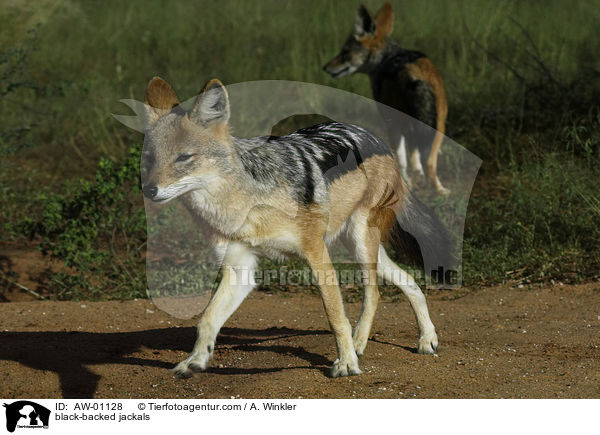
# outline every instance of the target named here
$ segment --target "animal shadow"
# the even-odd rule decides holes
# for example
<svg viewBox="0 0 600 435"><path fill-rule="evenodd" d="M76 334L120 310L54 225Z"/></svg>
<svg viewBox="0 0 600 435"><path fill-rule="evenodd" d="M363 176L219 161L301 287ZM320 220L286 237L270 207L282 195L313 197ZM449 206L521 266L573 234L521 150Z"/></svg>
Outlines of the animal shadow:
<svg viewBox="0 0 600 435"><path fill-rule="evenodd" d="M63 398L93 398L101 377L86 367L93 365L118 364L161 368L167 370L172 368L175 362L136 357L130 355L145 348L153 350L189 351L195 340L196 327L155 329L143 331L106 333L68 331L48 332L5 332L1 334L0 360L14 361L37 370L54 372L58 375ZM310 352L299 346L277 344L279 340L297 336L325 335L331 332L324 330L301 330L285 328L273 328L260 330L233 328L223 328L220 333L218 347L223 346L243 351L272 352L295 356L308 362L307 368L325 371L333 363L321 355ZM229 375L273 372L299 367L277 367L275 368L211 368L206 372L220 375Z"/></svg>

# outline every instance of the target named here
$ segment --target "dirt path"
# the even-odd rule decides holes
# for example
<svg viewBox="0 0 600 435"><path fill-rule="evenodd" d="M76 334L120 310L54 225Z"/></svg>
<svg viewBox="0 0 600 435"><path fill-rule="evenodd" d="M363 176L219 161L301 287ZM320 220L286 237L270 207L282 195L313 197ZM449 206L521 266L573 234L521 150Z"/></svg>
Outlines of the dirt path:
<svg viewBox="0 0 600 435"><path fill-rule="evenodd" d="M195 337L195 320L180 321L158 310L147 300L120 302L14 302L0 304L0 364L1 370L0 397L56 398L61 397L134 398L411 398L505 398L600 397L600 284L557 286L549 288L515 289L500 287L480 290L453 301L449 293L430 294L429 305L440 339L439 357L414 354L417 336L414 319L408 303L384 303L380 306L366 355L361 359L362 376L332 379L326 375L335 357L335 347L319 297L314 296L253 294L230 320L220 335L211 369L188 380L176 380L168 370L190 350ZM360 308L359 304L347 304L348 315L355 320Z"/></svg>

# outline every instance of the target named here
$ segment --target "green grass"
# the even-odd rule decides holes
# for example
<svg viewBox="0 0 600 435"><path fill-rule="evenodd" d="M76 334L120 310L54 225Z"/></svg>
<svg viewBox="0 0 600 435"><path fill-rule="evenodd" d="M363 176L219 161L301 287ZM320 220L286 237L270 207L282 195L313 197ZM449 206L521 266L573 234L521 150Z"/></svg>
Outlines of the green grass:
<svg viewBox="0 0 600 435"><path fill-rule="evenodd" d="M145 87L151 76L160 75L172 83L182 100L195 95L209 78L218 77L225 83L272 79L314 82L370 96L369 80L364 75L332 80L320 67L335 54L352 27L356 3L347 1L204 1L196 2L63 0L56 2L40 0L28 2L1 1L0 62L0 220L15 229L24 221L35 227L58 204L81 203L79 177L93 189L102 189L105 182L95 179L101 157L114 163L114 169L127 160L129 148L143 138L111 118L110 113L130 114L118 100L125 98L143 99ZM567 5L561 0L539 2L419 1L393 1L395 12L394 38L404 46L426 52L443 73L449 101L448 134L484 160L470 202L465 231L464 274L468 285L496 283L508 280L590 280L599 276L600 180L600 72L599 1L585 1ZM134 240L110 246L110 228L90 228L88 217L75 214L81 230L89 239L85 248L67 227L58 232L29 231L55 249L108 252L93 270L75 261L53 281L81 279L53 289L59 297L131 297L145 287L141 255L130 247L143 243L143 234L133 227ZM112 215L126 206L116 198L98 204L96 213ZM0 239L23 240L24 232L0 230ZM141 210L141 197L128 197L127 210ZM127 263L116 267L110 248ZM365 1L372 12L383 2ZM99 231L97 240L91 240L91 231ZM122 186L137 185L132 179Z"/></svg>
<svg viewBox="0 0 600 435"><path fill-rule="evenodd" d="M146 83L154 75L161 75L170 81L184 98L195 95L210 77L218 77L225 83L270 79L295 80L323 84L370 96L368 81L364 75L334 80L320 69L336 53L352 26L355 9L354 2L263 1L253 6L234 1L174 2L167 6L161 1L103 2L62 0L33 16L40 22L36 50L30 57L24 77L37 87L19 93L3 112L4 123L24 118L38 124L33 136L39 147L31 155L46 153L59 160L61 170L73 172L75 163L81 173L94 167L101 154L122 159L131 140L140 138L113 120L109 113L127 112L118 99L132 97L142 101ZM533 50L510 18L515 18L528 29L542 57L561 81L570 82L600 68L596 54L600 49L596 28L599 14L594 2L580 2L567 8L562 1L544 2L544 19L539 19L539 7L516 1L503 1L483 5L476 1L455 3L407 1L395 4L396 16L394 37L406 46L426 51L443 72L450 101L450 132L460 133L492 116L508 111L518 118L523 102L525 88L513 75L478 47L471 37L519 70L527 78L535 74L525 50ZM25 19L24 6L14 6L2 12L12 18L0 38L3 47L16 45L15 35L25 38L27 30L35 25L33 18ZM488 143L469 144L483 158L490 156ZM503 140L512 142L512 126L499 124L497 129L509 127L509 133ZM366 3L373 11L380 2L371 1ZM47 4L41 0L32 3Z"/></svg>
<svg viewBox="0 0 600 435"><path fill-rule="evenodd" d="M545 281L550 279L574 282L599 278L600 254L597 248L600 244L600 230L597 225L600 220L598 205L600 183L591 169L585 170L564 154L548 153L536 159L511 168L497 178L497 187L476 193L471 199L469 217L467 221L465 251L467 282L500 282L504 280Z"/></svg>

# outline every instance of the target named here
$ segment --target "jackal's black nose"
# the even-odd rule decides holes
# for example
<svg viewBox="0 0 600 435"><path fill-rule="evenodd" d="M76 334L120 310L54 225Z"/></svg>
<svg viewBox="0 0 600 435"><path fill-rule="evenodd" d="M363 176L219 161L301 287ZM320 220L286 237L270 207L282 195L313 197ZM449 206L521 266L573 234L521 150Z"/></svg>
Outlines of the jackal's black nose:
<svg viewBox="0 0 600 435"><path fill-rule="evenodd" d="M152 199L157 195L158 189L156 186L152 185L147 185L142 188L144 195L150 199Z"/></svg>

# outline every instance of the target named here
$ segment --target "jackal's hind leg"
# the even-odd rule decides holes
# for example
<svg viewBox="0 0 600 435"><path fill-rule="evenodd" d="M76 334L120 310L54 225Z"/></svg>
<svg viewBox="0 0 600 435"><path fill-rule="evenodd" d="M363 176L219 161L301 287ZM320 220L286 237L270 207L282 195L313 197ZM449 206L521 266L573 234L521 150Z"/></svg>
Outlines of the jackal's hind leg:
<svg viewBox="0 0 600 435"><path fill-rule="evenodd" d="M335 337L338 354L338 358L334 363L331 370L331 376L336 377L361 374L356 353L353 346L350 324L345 314L340 289L337 281L337 277L324 242L321 240L313 242L311 247L305 247L305 256L318 281L324 306L329 323Z"/></svg>
<svg viewBox="0 0 600 435"><path fill-rule="evenodd" d="M443 136L441 132L437 132L432 147L430 154L427 159L426 165L427 167L427 177L429 182L436 190L440 195L448 195L450 192L450 190L444 187L438 177L437 170L438 157L441 151L442 138Z"/></svg>
<svg viewBox="0 0 600 435"><path fill-rule="evenodd" d="M430 318L424 294L414 280L412 276L395 264L388 256L382 245L379 249L379 262L377 270L379 275L387 281L399 287L410 302L417 320L419 331L418 352L422 354L434 354L437 350L438 344L438 340L435 328Z"/></svg>
<svg viewBox="0 0 600 435"><path fill-rule="evenodd" d="M377 283L377 272L378 250L381 234L378 228L368 226L368 221L369 211L358 211L355 212L351 219L351 225L349 226L348 233L345 239L347 247L352 250L357 261L361 266L363 273L364 283L364 294L362 308L360 316L353 333L353 343L355 351L359 356L363 354L367 344L380 296Z"/></svg>
<svg viewBox="0 0 600 435"><path fill-rule="evenodd" d="M424 177L424 171L421 160L420 152L418 148L415 148L411 151L410 156L410 164L413 171L417 173L420 177Z"/></svg>

